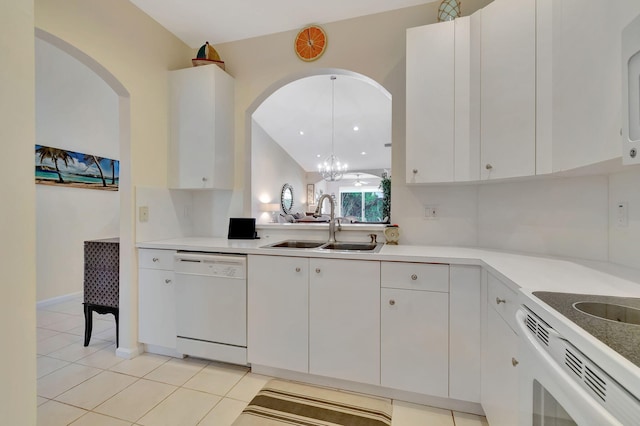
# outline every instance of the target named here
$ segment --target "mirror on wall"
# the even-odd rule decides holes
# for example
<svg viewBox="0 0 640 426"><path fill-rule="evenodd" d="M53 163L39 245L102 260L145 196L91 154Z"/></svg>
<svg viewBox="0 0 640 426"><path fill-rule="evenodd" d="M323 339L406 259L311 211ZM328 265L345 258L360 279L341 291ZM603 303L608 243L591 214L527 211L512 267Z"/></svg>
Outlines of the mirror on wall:
<svg viewBox="0 0 640 426"><path fill-rule="evenodd" d="M293 214L293 188L290 184L286 183L282 186L281 194L281 198L280 202L282 211L286 214Z"/></svg>
<svg viewBox="0 0 640 426"><path fill-rule="evenodd" d="M301 222L326 221L327 217L314 218L312 213L321 194L329 193L336 201L336 216L345 217L347 222L381 223L388 219L388 212L385 213L381 181L383 174L391 175L391 95L384 87L368 77L348 71L334 72L323 70L318 74L294 80L277 89L258 106L251 117L251 184L252 212L261 224L273 220L261 207L266 203L281 203L282 209L278 216L278 222ZM333 181L323 179L318 167L332 153L348 166L341 179ZM292 207L287 213L281 191L285 182L291 189ZM322 211L328 213L328 201Z"/></svg>

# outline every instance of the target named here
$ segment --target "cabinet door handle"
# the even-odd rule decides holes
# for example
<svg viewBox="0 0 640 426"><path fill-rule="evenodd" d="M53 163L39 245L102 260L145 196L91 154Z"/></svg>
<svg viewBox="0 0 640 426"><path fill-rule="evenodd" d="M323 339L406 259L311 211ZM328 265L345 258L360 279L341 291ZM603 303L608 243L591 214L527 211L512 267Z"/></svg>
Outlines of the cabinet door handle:
<svg viewBox="0 0 640 426"><path fill-rule="evenodd" d="M418 277L417 276L416 274L412 274L411 276L411 280L416 281Z"/></svg>
<svg viewBox="0 0 640 426"><path fill-rule="evenodd" d="M301 270L301 268L300 267L296 267L295 270L296 272L300 272Z"/></svg>
<svg viewBox="0 0 640 426"><path fill-rule="evenodd" d="M202 177L202 181L205 182L208 180L206 177Z"/></svg>
<svg viewBox="0 0 640 426"><path fill-rule="evenodd" d="M165 284L169 284L173 281L170 279L165 279L164 282L165 280Z"/></svg>
<svg viewBox="0 0 640 426"><path fill-rule="evenodd" d="M320 268L316 268L315 271L316 273L320 273L321 271L321 269Z"/></svg>
<svg viewBox="0 0 640 426"><path fill-rule="evenodd" d="M418 169L413 168L415 169L412 170L413 174L417 174L418 173Z"/></svg>
<svg viewBox="0 0 640 426"><path fill-rule="evenodd" d="M496 297L496 304L506 303L506 300L505 299L501 299L498 297Z"/></svg>
<svg viewBox="0 0 640 426"><path fill-rule="evenodd" d="M396 301L392 299L390 300L389 301L389 305L394 306L396 302L394 302Z"/></svg>
<svg viewBox="0 0 640 426"><path fill-rule="evenodd" d="M516 359L512 357L512 358L511 362L513 367L516 367L519 363L520 362Z"/></svg>
<svg viewBox="0 0 640 426"><path fill-rule="evenodd" d="M159 261L159 259L155 257L151 260L154 262L154 263Z"/></svg>
<svg viewBox="0 0 640 426"><path fill-rule="evenodd" d="M485 167L487 171L488 170L492 170L493 166L489 163L487 163Z"/></svg>

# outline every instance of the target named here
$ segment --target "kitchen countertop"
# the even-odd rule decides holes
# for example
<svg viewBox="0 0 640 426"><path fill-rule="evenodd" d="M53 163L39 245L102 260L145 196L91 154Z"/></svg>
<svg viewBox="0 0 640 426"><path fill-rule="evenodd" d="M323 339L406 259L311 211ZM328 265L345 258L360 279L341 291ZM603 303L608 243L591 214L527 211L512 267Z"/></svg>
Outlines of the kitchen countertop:
<svg viewBox="0 0 640 426"><path fill-rule="evenodd" d="M558 307L553 307L532 293L541 291L548 292L573 293L619 297L640 297L640 270L609 263L508 252L490 249L442 246L384 245L378 253L366 253L322 252L312 249L290 249L262 248L276 241L258 240L228 240L224 238L205 238L191 237L137 243L137 248L164 249L226 253L331 258L367 260L459 264L481 266L520 293L520 303L525 304L557 331L640 399L640 368L558 311ZM631 326L637 328L640 334L640 326Z"/></svg>

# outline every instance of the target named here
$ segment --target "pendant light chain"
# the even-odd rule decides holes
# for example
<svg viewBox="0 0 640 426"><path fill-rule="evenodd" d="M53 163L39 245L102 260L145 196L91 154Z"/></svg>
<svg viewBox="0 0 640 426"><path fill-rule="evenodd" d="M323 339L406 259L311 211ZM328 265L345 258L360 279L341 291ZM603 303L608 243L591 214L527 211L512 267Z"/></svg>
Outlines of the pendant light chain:
<svg viewBox="0 0 640 426"><path fill-rule="evenodd" d="M331 150L331 154L326 158L322 164L318 165L318 170L325 181L336 181L341 179L347 170L347 164L342 164L335 154L335 84L336 76L331 76L332 84L332 127Z"/></svg>

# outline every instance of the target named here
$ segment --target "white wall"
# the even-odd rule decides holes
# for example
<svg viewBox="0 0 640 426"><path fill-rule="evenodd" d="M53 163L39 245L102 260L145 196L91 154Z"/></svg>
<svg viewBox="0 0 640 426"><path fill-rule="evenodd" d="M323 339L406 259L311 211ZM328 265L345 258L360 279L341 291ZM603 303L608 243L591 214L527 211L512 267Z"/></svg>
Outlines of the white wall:
<svg viewBox="0 0 640 426"><path fill-rule="evenodd" d="M593 176L591 177L569 178L483 185L479 186L478 229L478 245L484 247L606 261L608 257L608 180L606 176Z"/></svg>
<svg viewBox="0 0 640 426"><path fill-rule="evenodd" d="M35 330L36 326L35 311L35 191L33 181L33 158L35 109L33 31L34 9L32 1L27 0L0 1L0 57L4 66L0 68L0 138L5 159L0 168L0 199L2 203L2 212L0 216L0 239L2 246L0 259L2 306L0 310L0 337L3 349L0 353L0 415L2 424L15 425L36 425L36 364L35 359L36 345Z"/></svg>
<svg viewBox="0 0 640 426"><path fill-rule="evenodd" d="M36 31L49 33L75 52L73 57L82 57L120 96L121 149L120 212L120 340L119 355L132 356L139 350L137 339L137 255L135 247L135 201L134 186L166 186L168 127L163 125L168 119L168 70L189 67L194 52L187 46L152 19L126 0L37 0L35 6L35 21Z"/></svg>
<svg viewBox="0 0 640 426"><path fill-rule="evenodd" d="M306 173L300 165L252 119L252 133L251 170L252 180L251 184L252 190L252 204L251 208L252 216L258 219L257 223L268 223L271 219L271 214L260 211L260 204L263 202L279 204L282 186L286 183L292 184L294 196L293 212L306 212Z"/></svg>
<svg viewBox="0 0 640 426"><path fill-rule="evenodd" d="M45 41L36 38L35 48L36 58L36 144L44 145L119 160L119 100L115 92L94 72L66 53ZM119 193L114 191L91 190L44 185L36 185L37 290L36 295L38 301L83 291L83 241L91 239L119 236Z"/></svg>
<svg viewBox="0 0 640 426"><path fill-rule="evenodd" d="M611 175L609 179L609 245L610 261L616 263L640 269L640 168L636 166L628 171ZM618 202L627 202L628 224L622 227L617 224L617 207Z"/></svg>

